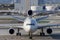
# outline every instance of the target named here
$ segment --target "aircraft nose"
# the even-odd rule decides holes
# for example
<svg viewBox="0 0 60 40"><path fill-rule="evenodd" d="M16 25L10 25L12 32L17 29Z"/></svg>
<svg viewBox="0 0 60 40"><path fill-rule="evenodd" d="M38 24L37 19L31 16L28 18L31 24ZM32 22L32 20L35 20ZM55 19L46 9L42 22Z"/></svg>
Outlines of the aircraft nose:
<svg viewBox="0 0 60 40"><path fill-rule="evenodd" d="M25 26L24 29L26 32L29 32L31 28L29 27L31 26Z"/></svg>

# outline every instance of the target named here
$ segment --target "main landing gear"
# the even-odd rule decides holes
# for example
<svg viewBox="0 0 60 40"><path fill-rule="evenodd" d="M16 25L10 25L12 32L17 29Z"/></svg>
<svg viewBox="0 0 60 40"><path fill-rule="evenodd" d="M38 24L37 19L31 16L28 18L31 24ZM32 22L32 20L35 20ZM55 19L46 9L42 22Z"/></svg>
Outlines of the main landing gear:
<svg viewBox="0 0 60 40"><path fill-rule="evenodd" d="M42 27L40 34L40 36L45 36L45 32L44 34L43 29ZM19 29L18 27L16 35L19 36L21 36L21 32L20 34ZM32 32L29 32L29 39L32 39Z"/></svg>
<svg viewBox="0 0 60 40"><path fill-rule="evenodd" d="M43 29L42 27L40 34L40 36L45 36L45 32L44 34Z"/></svg>
<svg viewBox="0 0 60 40"><path fill-rule="evenodd" d="M18 27L16 35L19 36L21 36L21 32L20 34L19 29Z"/></svg>

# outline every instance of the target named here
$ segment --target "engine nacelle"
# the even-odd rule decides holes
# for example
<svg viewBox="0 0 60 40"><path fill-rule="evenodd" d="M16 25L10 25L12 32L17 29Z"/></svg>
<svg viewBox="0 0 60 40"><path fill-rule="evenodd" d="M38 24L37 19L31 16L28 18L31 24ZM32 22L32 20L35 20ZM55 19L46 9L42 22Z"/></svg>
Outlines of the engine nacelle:
<svg viewBox="0 0 60 40"><path fill-rule="evenodd" d="M10 34L14 34L15 30L12 28L10 28L9 31Z"/></svg>
<svg viewBox="0 0 60 40"><path fill-rule="evenodd" d="M52 33L52 29L50 28L48 28L47 31L48 34L51 34Z"/></svg>
<svg viewBox="0 0 60 40"><path fill-rule="evenodd" d="M29 16L32 16L33 13L32 10L29 10L28 13Z"/></svg>

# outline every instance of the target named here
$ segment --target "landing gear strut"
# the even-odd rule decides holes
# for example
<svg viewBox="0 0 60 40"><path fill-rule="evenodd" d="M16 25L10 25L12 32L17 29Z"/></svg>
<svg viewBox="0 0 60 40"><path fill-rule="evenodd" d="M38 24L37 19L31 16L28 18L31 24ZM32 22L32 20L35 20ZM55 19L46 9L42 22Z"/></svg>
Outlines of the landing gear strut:
<svg viewBox="0 0 60 40"><path fill-rule="evenodd" d="M19 29L18 27L16 35L19 36L21 36L21 32L20 34Z"/></svg>
<svg viewBox="0 0 60 40"><path fill-rule="evenodd" d="M43 27L41 30L40 36L45 36L45 33L43 31Z"/></svg>
<svg viewBox="0 0 60 40"><path fill-rule="evenodd" d="M29 38L32 39L32 34L33 33L29 32Z"/></svg>

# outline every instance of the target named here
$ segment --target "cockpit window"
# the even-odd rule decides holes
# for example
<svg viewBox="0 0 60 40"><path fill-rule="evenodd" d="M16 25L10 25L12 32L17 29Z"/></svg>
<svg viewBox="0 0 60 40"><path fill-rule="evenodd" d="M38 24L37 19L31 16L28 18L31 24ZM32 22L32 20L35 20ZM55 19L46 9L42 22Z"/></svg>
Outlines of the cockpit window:
<svg viewBox="0 0 60 40"><path fill-rule="evenodd" d="M34 24L26 24L29 25L36 25Z"/></svg>

